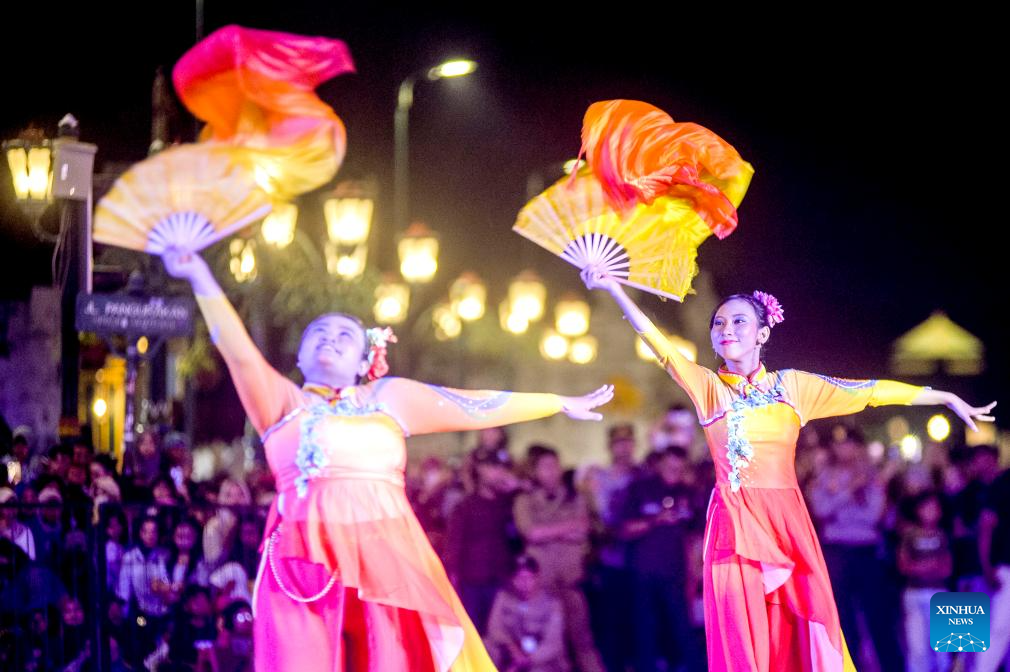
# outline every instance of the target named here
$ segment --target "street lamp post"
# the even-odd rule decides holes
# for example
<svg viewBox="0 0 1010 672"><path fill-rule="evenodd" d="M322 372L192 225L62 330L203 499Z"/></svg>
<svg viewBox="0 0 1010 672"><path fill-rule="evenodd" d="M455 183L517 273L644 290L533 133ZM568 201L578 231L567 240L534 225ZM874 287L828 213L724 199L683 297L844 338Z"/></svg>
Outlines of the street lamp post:
<svg viewBox="0 0 1010 672"><path fill-rule="evenodd" d="M59 122L59 137L50 143L41 132L35 131L15 141L5 142L3 147L8 160L19 205L31 220L34 233L45 242L55 243L64 235L63 247L68 251L77 272L68 273L62 283L61 320L61 430L76 431L79 417L78 402L79 357L80 351L75 323L76 296L80 292L90 293L92 288L92 259L91 226L93 164L97 146L78 141L78 121L71 115L67 115ZM61 229L57 237L44 232L39 223L42 214L55 197L61 200Z"/></svg>
<svg viewBox="0 0 1010 672"><path fill-rule="evenodd" d="M408 219L409 156L408 135L409 111L413 103L414 77L408 77L402 81L398 89L397 106L394 117L394 230L405 230Z"/></svg>
<svg viewBox="0 0 1010 672"><path fill-rule="evenodd" d="M395 230L402 231L406 229L409 218L409 114L414 98L414 89L418 75L410 75L401 82L398 88L397 105L394 117L394 220ZM464 59L457 59L448 61L428 70L424 77L429 81L435 81L439 79L464 76L473 72L477 66L476 62Z"/></svg>
<svg viewBox="0 0 1010 672"><path fill-rule="evenodd" d="M41 130L32 128L24 132L18 139L4 142L3 147L13 182L14 190L18 205L29 218L35 235L45 242L55 242L56 237L42 230L38 224L42 214L52 202L52 178L51 163L52 153L51 142L45 138Z"/></svg>

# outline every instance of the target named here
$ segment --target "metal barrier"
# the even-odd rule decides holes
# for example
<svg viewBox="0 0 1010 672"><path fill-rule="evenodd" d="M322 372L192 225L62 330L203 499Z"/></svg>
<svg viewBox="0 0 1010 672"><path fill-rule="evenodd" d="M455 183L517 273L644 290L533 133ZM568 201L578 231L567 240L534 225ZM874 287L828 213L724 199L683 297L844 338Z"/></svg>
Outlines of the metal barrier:
<svg viewBox="0 0 1010 672"><path fill-rule="evenodd" d="M254 506L225 507L208 505L170 506L143 504L94 504L84 498L78 501L0 502L0 670L63 670L104 672L118 668L117 659L129 660L136 669L145 669L144 660L152 660L148 648L161 641L167 624L186 609L182 602L196 594L210 596L215 617L227 603L247 594L254 576L266 507ZM180 564L178 556L201 555L203 538L214 542L215 560ZM148 549L140 537L150 540L156 525L156 543ZM123 571L132 572L143 566L141 573L124 580ZM200 647L210 646L204 638Z"/></svg>

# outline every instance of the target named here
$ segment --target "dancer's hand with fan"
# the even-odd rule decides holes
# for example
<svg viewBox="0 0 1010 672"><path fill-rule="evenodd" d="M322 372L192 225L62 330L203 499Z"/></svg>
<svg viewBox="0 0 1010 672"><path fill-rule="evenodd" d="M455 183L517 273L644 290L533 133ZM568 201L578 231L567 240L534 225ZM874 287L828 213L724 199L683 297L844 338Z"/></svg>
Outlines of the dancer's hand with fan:
<svg viewBox="0 0 1010 672"><path fill-rule="evenodd" d="M754 170L731 146L713 132L696 124L676 122L662 110L641 101L613 100L594 103L587 111L583 122L581 157L585 157L585 166L564 177L527 203L518 215L513 230L579 268L598 266L618 283L681 302L690 291L691 280L697 273L697 249L710 235L723 239L737 227L737 212Z"/></svg>
<svg viewBox="0 0 1010 672"><path fill-rule="evenodd" d="M220 295L222 291L206 262L198 252L190 251L187 247L174 245L165 249L161 256L167 273L173 277L186 280L190 283L196 295L206 297Z"/></svg>
<svg viewBox="0 0 1010 672"><path fill-rule="evenodd" d="M634 329L641 334L655 329L652 323L626 293L618 280L597 265L588 265L579 274L587 288L593 290L597 289L604 290L612 296Z"/></svg>
<svg viewBox="0 0 1010 672"><path fill-rule="evenodd" d="M580 272L580 276L587 288L591 290L600 289L612 294L621 290L620 283L611 275L597 265L588 265Z"/></svg>

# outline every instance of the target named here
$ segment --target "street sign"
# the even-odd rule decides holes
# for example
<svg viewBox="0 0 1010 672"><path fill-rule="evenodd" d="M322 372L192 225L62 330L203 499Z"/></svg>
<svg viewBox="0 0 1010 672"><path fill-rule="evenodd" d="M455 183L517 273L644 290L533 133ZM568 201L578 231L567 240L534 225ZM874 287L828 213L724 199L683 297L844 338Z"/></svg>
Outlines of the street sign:
<svg viewBox="0 0 1010 672"><path fill-rule="evenodd" d="M179 297L165 297L153 296L137 297L125 294L83 294L78 294L76 308L76 329L102 335L121 334L156 337L186 336L192 334L194 321L193 317L195 306L192 300Z"/></svg>

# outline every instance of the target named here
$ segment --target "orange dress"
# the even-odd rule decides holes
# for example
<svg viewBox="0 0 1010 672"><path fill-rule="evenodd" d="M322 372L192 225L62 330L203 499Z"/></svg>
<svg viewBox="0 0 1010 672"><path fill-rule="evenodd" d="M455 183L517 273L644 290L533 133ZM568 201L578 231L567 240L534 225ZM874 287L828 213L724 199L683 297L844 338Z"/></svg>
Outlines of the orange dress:
<svg viewBox="0 0 1010 672"><path fill-rule="evenodd" d="M197 297L215 342L224 357L250 421L263 438L267 458L277 483L278 495L270 513L255 596L255 657L257 670L340 671L346 669L391 672L398 670L478 671L495 669L409 504L404 491L405 435L475 429L548 416L562 410L561 398L555 395L453 390L391 377L344 390L339 400L328 404L308 395L265 362L225 297Z"/></svg>
<svg viewBox="0 0 1010 672"><path fill-rule="evenodd" d="M791 370L768 373L763 366L746 378L723 369L715 372L686 360L652 324L641 336L694 403L715 465L716 479L707 514L704 548L704 604L708 660L710 672L787 670L837 672L855 670L844 641L824 559L796 478L794 463L799 429L810 420L858 412L868 406L911 403L924 389L890 380L845 380Z"/></svg>

